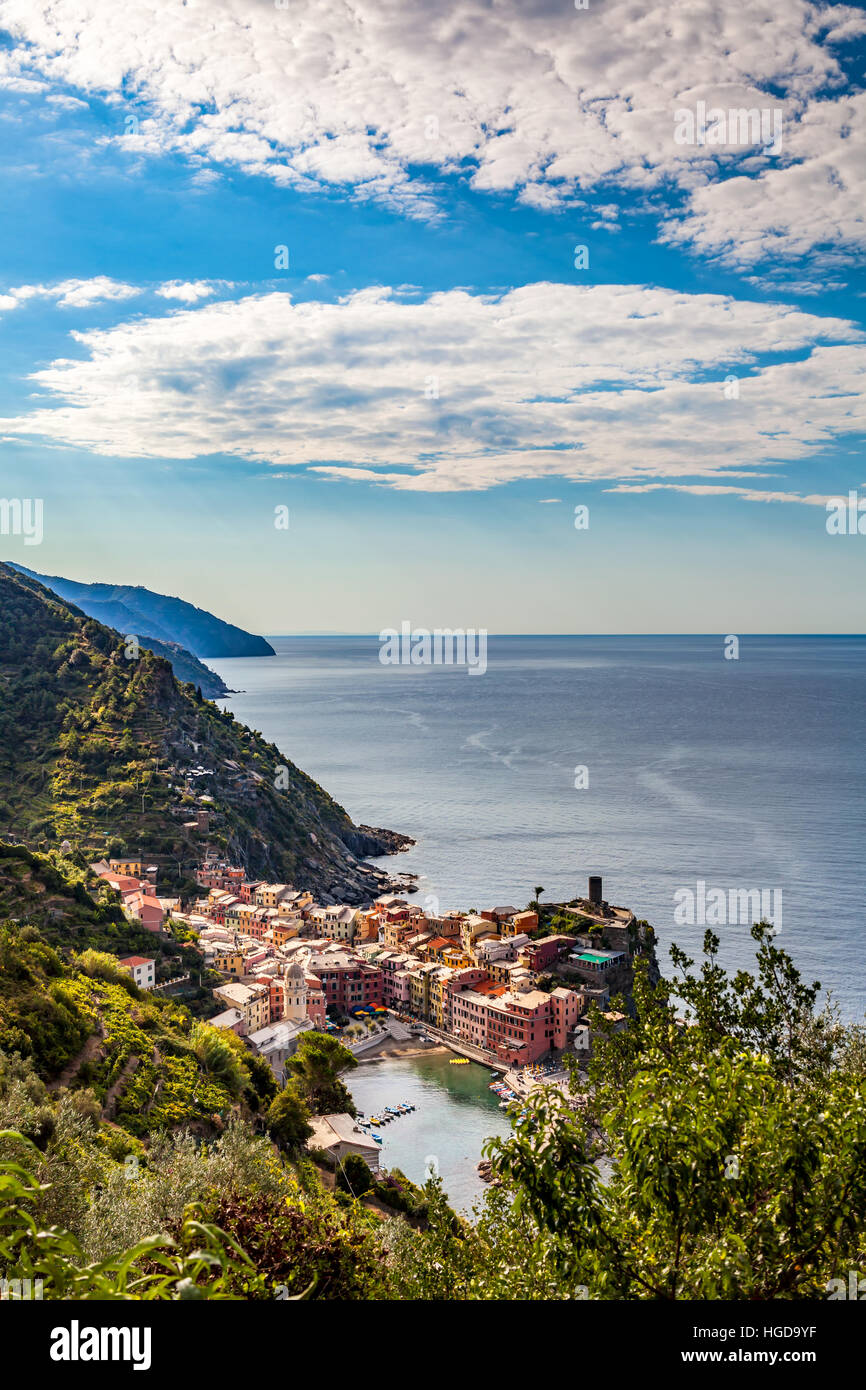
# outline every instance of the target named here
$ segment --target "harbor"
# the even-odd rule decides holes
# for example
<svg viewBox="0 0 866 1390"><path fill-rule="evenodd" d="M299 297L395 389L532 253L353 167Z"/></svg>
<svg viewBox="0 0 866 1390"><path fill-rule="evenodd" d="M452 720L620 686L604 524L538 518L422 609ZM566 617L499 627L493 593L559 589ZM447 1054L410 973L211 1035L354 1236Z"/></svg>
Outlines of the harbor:
<svg viewBox="0 0 866 1390"><path fill-rule="evenodd" d="M452 1207L468 1216L486 1188L478 1169L485 1139L510 1133L510 1120L499 1108L499 1100L490 1090L491 1070L467 1059L466 1065L451 1065L452 1055L439 1047L420 1053L406 1053L361 1063L351 1075L350 1087L358 1110L363 1113L365 1123L403 1105L411 1108L378 1126L368 1125L368 1132L379 1142L382 1165L402 1170L413 1182L423 1183L432 1171L439 1174Z"/></svg>

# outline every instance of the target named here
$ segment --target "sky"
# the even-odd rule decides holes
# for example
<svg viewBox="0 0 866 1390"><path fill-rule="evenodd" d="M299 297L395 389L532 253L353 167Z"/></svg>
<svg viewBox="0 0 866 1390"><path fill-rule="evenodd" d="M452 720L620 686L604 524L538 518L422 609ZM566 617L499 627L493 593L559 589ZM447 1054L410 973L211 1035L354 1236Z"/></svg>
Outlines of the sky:
<svg viewBox="0 0 866 1390"><path fill-rule="evenodd" d="M41 545L5 526L0 557L75 580L141 584L186 598L256 632L375 631L395 625L483 627L492 632L864 632L866 534L828 534L828 500L854 493L865 502L866 9L762 0L738 7L687 0L351 0L0 0L0 498L42 500Z"/></svg>

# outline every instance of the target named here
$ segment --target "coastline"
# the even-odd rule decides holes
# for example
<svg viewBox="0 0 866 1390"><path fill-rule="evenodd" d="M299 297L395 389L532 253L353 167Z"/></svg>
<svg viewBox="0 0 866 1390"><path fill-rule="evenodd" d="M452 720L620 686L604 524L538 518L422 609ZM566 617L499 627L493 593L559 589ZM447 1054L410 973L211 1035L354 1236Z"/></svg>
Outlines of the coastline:
<svg viewBox="0 0 866 1390"><path fill-rule="evenodd" d="M410 1057L439 1052L445 1054L452 1051L443 1044L434 1042L424 1043L416 1037L400 1040L387 1036L356 1059L359 1066L380 1061L399 1056Z"/></svg>

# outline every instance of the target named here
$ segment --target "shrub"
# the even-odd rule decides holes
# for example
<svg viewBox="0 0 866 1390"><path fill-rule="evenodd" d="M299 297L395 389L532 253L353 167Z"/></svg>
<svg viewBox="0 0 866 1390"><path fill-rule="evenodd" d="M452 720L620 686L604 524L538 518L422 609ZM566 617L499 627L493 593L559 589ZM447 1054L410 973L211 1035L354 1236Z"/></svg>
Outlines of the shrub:
<svg viewBox="0 0 866 1390"><path fill-rule="evenodd" d="M346 1191L357 1197L362 1196L373 1188L374 1184L373 1176L367 1164L361 1155L349 1153L339 1165L337 1171L336 1183L337 1187Z"/></svg>

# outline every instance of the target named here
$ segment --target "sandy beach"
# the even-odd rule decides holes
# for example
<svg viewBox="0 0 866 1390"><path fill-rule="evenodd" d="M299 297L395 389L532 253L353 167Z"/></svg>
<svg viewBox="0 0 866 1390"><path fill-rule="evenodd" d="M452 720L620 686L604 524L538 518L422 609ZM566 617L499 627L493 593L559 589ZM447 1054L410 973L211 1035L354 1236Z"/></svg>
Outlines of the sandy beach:
<svg viewBox="0 0 866 1390"><path fill-rule="evenodd" d="M450 1051L444 1045L433 1042L424 1042L415 1037L404 1040L398 1040L386 1035L376 1046L370 1048L360 1055L357 1059L359 1065L369 1062L373 1062L399 1056L416 1056L428 1053L437 1053L446 1054Z"/></svg>

